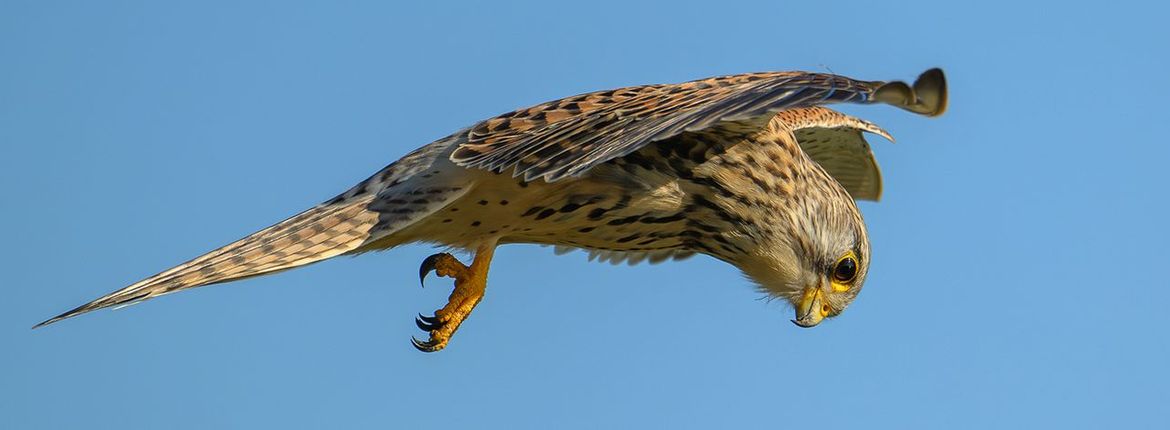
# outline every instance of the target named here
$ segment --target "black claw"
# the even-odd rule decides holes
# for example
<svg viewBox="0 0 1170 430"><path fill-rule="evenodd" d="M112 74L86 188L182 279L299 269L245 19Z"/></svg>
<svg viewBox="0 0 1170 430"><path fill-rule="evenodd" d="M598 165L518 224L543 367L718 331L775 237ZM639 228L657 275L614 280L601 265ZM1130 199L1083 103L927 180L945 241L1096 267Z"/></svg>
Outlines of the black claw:
<svg viewBox="0 0 1170 430"><path fill-rule="evenodd" d="M441 321L434 317L430 317L419 314L416 318L416 325L422 330L428 332L440 329L443 325Z"/></svg>
<svg viewBox="0 0 1170 430"><path fill-rule="evenodd" d="M435 269L435 267L439 259L446 254L442 253L438 253L430 256L425 259L420 266L419 273L420 282L420 286L425 286L425 278L429 272Z"/></svg>
<svg viewBox="0 0 1170 430"><path fill-rule="evenodd" d="M435 343L432 341L421 341L416 338L412 336L411 341L414 347L420 351L430 353L439 350L435 347Z"/></svg>

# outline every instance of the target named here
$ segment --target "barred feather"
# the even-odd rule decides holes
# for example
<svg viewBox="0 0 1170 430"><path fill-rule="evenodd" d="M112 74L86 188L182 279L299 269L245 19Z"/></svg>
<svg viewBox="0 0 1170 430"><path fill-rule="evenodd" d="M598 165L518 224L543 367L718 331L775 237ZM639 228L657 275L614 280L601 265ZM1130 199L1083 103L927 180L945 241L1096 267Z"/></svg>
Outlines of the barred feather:
<svg viewBox="0 0 1170 430"><path fill-rule="evenodd" d="M373 197L359 200L320 205L242 239L102 297L38 324L34 328L50 324L68 318L107 307L130 304L182 290L271 273L320 261L355 249L368 239L370 230L378 223L378 213L365 209Z"/></svg>
<svg viewBox="0 0 1170 430"><path fill-rule="evenodd" d="M450 182L458 178L447 177L439 178L425 171L436 169L435 162L440 160L447 169L452 165L442 157L464 133L457 133L416 150L335 198L249 236L90 302L38 324L34 328L99 309L133 303L187 289L268 274L309 264L347 253L354 253L394 245L392 235L422 219L465 193L466 186Z"/></svg>
<svg viewBox="0 0 1170 430"><path fill-rule="evenodd" d="M866 82L831 74L796 72L755 73L711 78L677 84L640 86L583 94L512 112L480 123L471 129L466 140L450 157L458 165L498 172L513 169L514 176L523 176L527 182L541 177L550 182L566 177L579 175L599 164L631 153L651 143L689 132L719 127L747 134L762 128L774 113L789 109L835 103L888 103L925 115L940 115L946 106L946 90L941 71L933 69L922 74L912 87L902 82Z"/></svg>

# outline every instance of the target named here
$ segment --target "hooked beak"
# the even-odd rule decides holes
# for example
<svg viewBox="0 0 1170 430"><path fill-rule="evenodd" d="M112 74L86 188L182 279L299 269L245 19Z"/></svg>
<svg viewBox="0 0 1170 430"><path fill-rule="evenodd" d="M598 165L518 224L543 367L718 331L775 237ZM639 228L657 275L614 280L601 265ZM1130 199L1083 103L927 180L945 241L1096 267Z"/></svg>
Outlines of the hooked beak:
<svg viewBox="0 0 1170 430"><path fill-rule="evenodd" d="M809 328L816 326L830 313L828 307L823 300L823 293L819 286L813 286L805 288L800 301L796 307L796 318L791 321L800 327Z"/></svg>

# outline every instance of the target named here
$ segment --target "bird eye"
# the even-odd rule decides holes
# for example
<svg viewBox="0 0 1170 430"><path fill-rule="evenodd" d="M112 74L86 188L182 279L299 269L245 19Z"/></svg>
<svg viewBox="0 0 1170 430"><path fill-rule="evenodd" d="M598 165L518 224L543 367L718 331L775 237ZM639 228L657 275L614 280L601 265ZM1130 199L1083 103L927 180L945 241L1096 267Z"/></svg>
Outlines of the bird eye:
<svg viewBox="0 0 1170 430"><path fill-rule="evenodd" d="M833 271L833 278L837 281L843 283L848 283L854 280L857 274L857 263L855 259L852 255L848 255L838 261Z"/></svg>

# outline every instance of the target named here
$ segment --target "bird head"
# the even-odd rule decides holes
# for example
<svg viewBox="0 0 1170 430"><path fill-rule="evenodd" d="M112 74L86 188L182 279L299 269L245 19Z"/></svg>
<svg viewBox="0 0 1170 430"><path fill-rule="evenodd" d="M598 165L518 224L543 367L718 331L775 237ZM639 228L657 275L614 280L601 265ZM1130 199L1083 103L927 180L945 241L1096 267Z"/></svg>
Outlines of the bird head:
<svg viewBox="0 0 1170 430"><path fill-rule="evenodd" d="M837 187L831 194L842 194L829 199L807 198L781 222L773 223L774 229L764 236L751 255L738 266L770 296L784 299L792 305L795 311L794 324L806 328L816 326L825 319L839 315L852 303L862 289L869 267L870 247L865 226L858 209L847 193Z"/></svg>

